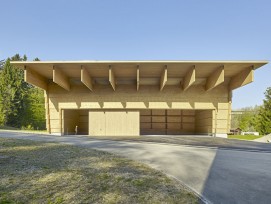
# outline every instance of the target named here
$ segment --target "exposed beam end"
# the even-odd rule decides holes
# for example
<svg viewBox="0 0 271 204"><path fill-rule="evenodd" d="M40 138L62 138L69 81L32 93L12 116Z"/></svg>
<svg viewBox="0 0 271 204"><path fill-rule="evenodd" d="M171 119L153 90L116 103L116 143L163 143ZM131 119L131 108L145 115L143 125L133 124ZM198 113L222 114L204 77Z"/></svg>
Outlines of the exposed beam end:
<svg viewBox="0 0 271 204"><path fill-rule="evenodd" d="M162 75L160 79L160 90L161 92L166 84L167 80L167 65L166 67L163 71Z"/></svg>
<svg viewBox="0 0 271 204"><path fill-rule="evenodd" d="M25 82L26 82L33 85L38 87L46 91L47 89L48 84L47 83L47 79L36 72L25 66L24 69L24 78Z"/></svg>
<svg viewBox="0 0 271 204"><path fill-rule="evenodd" d="M87 70L82 66L81 69L81 81L89 90L93 91L93 85L92 81L93 81Z"/></svg>
<svg viewBox="0 0 271 204"><path fill-rule="evenodd" d="M220 68L215 71L212 75L208 77L206 82L205 89L206 91L210 91L211 90L224 82L224 66Z"/></svg>
<svg viewBox="0 0 271 204"><path fill-rule="evenodd" d="M60 70L59 69L53 68L53 82L57 84L63 88L68 91L70 91L70 85L68 77Z"/></svg>
<svg viewBox="0 0 271 204"><path fill-rule="evenodd" d="M250 83L254 81L254 71L253 66L243 71L237 75L232 78L229 84L229 90L233 90L237 88L241 87Z"/></svg>
<svg viewBox="0 0 271 204"><path fill-rule="evenodd" d="M109 70L109 81L114 91L116 90L115 76L112 69L110 67Z"/></svg>
<svg viewBox="0 0 271 204"><path fill-rule="evenodd" d="M195 65L192 70L191 68L186 74L184 78L184 80L182 86L183 91L187 90L187 89L195 83L196 79L196 76Z"/></svg>

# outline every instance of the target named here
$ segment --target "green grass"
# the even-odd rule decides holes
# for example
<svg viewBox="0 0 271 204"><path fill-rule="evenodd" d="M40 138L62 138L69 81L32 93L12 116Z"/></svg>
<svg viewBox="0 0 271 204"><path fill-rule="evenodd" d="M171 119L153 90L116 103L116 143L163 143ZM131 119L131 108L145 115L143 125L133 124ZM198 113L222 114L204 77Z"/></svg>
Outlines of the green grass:
<svg viewBox="0 0 271 204"><path fill-rule="evenodd" d="M4 126L0 125L0 129L7 130L19 130L21 129L17 128L9 126Z"/></svg>
<svg viewBox="0 0 271 204"><path fill-rule="evenodd" d="M235 139L248 140L252 140L257 139L263 137L260 135L261 136L249 135L228 135L228 138L231 139Z"/></svg>
<svg viewBox="0 0 271 204"><path fill-rule="evenodd" d="M71 203L173 203L198 203L199 199L192 193L175 180L169 178L162 173L151 168L146 165L121 157L108 153L87 148L53 143L37 142L26 140L0 138L0 203L46 203L50 204Z"/></svg>
<svg viewBox="0 0 271 204"><path fill-rule="evenodd" d="M13 131L17 131L29 133L47 133L47 130L33 130L29 129L31 130L21 129L9 126L0 126L0 130Z"/></svg>

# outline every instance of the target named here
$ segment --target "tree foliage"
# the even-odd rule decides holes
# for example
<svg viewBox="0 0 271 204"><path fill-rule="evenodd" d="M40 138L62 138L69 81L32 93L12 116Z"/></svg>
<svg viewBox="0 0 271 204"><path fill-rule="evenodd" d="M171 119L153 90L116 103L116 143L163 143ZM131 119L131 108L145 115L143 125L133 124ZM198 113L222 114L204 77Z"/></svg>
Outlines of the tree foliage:
<svg viewBox="0 0 271 204"><path fill-rule="evenodd" d="M265 98L263 102L263 104L259 111L259 113L257 117L257 125L256 127L259 132L264 135L267 134L271 133L271 87L268 87L265 93Z"/></svg>
<svg viewBox="0 0 271 204"><path fill-rule="evenodd" d="M18 122L17 117L24 107L24 101L27 92L28 86L23 80L23 72L20 70L13 67L10 63L10 59L7 59L3 68L1 72L0 81L0 95L1 95L0 99L1 103L0 110L2 114L1 121L4 125L12 124L16 126L18 126ZM16 60L17 58L19 56L16 56ZM15 58L14 56L13 59Z"/></svg>
<svg viewBox="0 0 271 204"><path fill-rule="evenodd" d="M21 128L19 127L26 126L31 126L35 128L44 129L45 123L44 114L45 116L44 104L43 91L28 84L24 81L24 77L23 70L16 68L10 64L10 61L24 61L28 59L25 54L22 58L18 53L12 57L7 59L4 63L1 70L0 75L0 125L6 125Z"/></svg>
<svg viewBox="0 0 271 204"><path fill-rule="evenodd" d="M254 106L256 107L246 107L241 109L240 112L242 112L242 114L234 115L232 117L232 125L231 123L232 128L236 129L237 128L241 128L243 132L244 131L255 131L256 129L256 117L258 113L260 108L259 106Z"/></svg>
<svg viewBox="0 0 271 204"><path fill-rule="evenodd" d="M5 60L4 62L4 60L0 60L0 72L3 68Z"/></svg>

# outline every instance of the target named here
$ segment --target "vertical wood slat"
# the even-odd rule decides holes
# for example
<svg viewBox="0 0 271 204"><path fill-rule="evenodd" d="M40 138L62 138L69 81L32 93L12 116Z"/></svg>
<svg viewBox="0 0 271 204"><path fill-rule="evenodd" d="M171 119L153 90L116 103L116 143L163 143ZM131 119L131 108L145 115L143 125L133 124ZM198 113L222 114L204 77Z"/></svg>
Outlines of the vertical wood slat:
<svg viewBox="0 0 271 204"><path fill-rule="evenodd" d="M139 66L137 66L137 92L139 89L139 80L140 82L139 74L140 74L139 70Z"/></svg>
<svg viewBox="0 0 271 204"><path fill-rule="evenodd" d="M45 100L45 104L46 108L45 106L46 112L46 122L47 130L48 134L51 134L51 125L50 125L51 123L50 118L49 99L49 94L48 90L46 91L44 91Z"/></svg>

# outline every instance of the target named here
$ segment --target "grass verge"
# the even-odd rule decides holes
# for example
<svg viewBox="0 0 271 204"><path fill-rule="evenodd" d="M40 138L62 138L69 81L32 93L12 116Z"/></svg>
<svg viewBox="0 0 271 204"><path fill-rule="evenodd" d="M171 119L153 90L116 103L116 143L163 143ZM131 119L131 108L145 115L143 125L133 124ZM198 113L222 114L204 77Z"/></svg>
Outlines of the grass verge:
<svg viewBox="0 0 271 204"><path fill-rule="evenodd" d="M7 131L12 132L12 131L16 132L29 133L44 134L48 133L47 132L47 130L25 130L13 127L7 126L0 126L0 130L3 131Z"/></svg>
<svg viewBox="0 0 271 204"><path fill-rule="evenodd" d="M176 181L153 169L143 164L121 157L108 153L91 149L53 143L37 142L26 140L0 138L0 203L105 203L199 203L198 199L194 194L190 192Z"/></svg>
<svg viewBox="0 0 271 204"><path fill-rule="evenodd" d="M252 140L257 139L262 137L263 136L248 135L228 135L228 138L231 139L235 139L248 140Z"/></svg>

